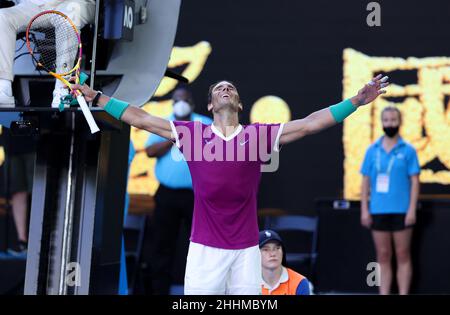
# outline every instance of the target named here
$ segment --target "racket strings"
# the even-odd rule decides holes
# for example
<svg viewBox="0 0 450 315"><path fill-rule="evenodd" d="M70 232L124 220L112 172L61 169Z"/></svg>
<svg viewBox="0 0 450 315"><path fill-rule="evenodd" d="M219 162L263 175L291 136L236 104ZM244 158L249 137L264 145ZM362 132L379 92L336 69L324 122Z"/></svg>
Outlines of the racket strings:
<svg viewBox="0 0 450 315"><path fill-rule="evenodd" d="M29 39L34 45L34 49L33 54L42 67L49 71L60 74L67 73L72 70L78 61L79 53L79 39L75 30L66 18L56 13L48 13L40 16L35 19L30 26L29 31Z"/></svg>

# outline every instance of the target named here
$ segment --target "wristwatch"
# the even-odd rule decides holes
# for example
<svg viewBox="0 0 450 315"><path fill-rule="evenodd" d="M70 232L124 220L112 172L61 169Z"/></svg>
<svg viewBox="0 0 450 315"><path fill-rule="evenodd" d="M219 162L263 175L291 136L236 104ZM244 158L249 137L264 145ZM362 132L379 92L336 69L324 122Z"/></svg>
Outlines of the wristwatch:
<svg viewBox="0 0 450 315"><path fill-rule="evenodd" d="M99 99L100 97L103 93L102 91L98 91L92 102L92 107L96 107Z"/></svg>

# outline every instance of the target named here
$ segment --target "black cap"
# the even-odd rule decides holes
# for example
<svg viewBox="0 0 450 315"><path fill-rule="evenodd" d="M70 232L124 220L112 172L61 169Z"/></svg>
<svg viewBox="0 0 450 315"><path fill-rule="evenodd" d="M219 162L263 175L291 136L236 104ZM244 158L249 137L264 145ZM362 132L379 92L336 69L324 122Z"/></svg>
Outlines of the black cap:
<svg viewBox="0 0 450 315"><path fill-rule="evenodd" d="M286 251L282 240L278 233L272 230L264 230L259 232L259 248L263 247L265 244L271 241L277 241L281 246L283 254L282 263L282 265L286 267L287 266L286 255Z"/></svg>
<svg viewBox="0 0 450 315"><path fill-rule="evenodd" d="M276 241L283 245L283 242L280 236L275 231L271 230L264 230L259 233L259 246L260 248L264 246L267 242L272 241Z"/></svg>

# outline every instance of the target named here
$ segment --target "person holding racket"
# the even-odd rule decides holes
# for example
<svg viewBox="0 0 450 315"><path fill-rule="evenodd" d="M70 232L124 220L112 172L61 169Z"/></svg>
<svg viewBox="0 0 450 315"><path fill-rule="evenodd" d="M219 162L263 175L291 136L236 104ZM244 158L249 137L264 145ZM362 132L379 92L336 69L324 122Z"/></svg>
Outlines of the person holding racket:
<svg viewBox="0 0 450 315"><path fill-rule="evenodd" d="M0 9L0 75L0 107L14 107L15 103L12 91L12 83L14 76L13 71L16 37L17 33L25 31L31 19L42 11L53 10L59 11L67 15L74 23L77 29L81 29L85 25L93 22L95 13L95 0L22 0L18 5L8 8ZM52 107L58 107L61 101L61 97L68 94L65 84L59 80L56 80L53 96ZM62 64L69 63L62 60Z"/></svg>
<svg viewBox="0 0 450 315"><path fill-rule="evenodd" d="M82 57L82 45L78 29L74 23L68 16L61 12L54 10L47 10L41 12L32 18L27 27L26 32L26 42L30 55L37 66L57 79L59 85L65 86L71 89L71 84L69 80L74 79L75 84L80 82L80 72ZM73 93L84 115L92 133L98 132L99 129L87 104L81 93ZM60 110L65 106L62 104ZM68 92L64 90L63 94ZM84 75L85 79L88 76Z"/></svg>
<svg viewBox="0 0 450 315"><path fill-rule="evenodd" d="M257 195L263 163L268 162L267 153L275 157L281 146L340 123L360 106L371 102L384 93L388 78L378 75L358 91L357 95L332 106L317 111L302 119L293 120L283 124L261 124L257 123L244 126L239 123L239 113L243 108L236 86L231 81L220 81L210 86L208 94L208 109L213 115L213 124L207 125L193 121L170 121L148 114L144 110L91 89L86 85L73 84L72 88L83 93L87 101L93 101L111 115L137 128L146 130L172 141L179 148L187 162L191 173L194 193L194 211L189 250L187 260L185 278L185 294L202 295L210 294L261 295L261 257L259 247L259 231L257 221Z"/></svg>

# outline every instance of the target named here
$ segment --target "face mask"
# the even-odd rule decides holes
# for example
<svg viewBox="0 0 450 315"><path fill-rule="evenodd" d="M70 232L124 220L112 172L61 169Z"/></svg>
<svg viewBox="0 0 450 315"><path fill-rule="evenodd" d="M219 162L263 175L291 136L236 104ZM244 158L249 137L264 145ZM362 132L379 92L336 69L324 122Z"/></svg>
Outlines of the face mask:
<svg viewBox="0 0 450 315"><path fill-rule="evenodd" d="M386 135L387 136L391 138L397 135L399 131L399 126L395 126L397 127L383 127L384 132Z"/></svg>
<svg viewBox="0 0 450 315"><path fill-rule="evenodd" d="M173 111L174 115L180 118L188 116L191 112L191 107L187 102L183 101L177 101L173 106Z"/></svg>

